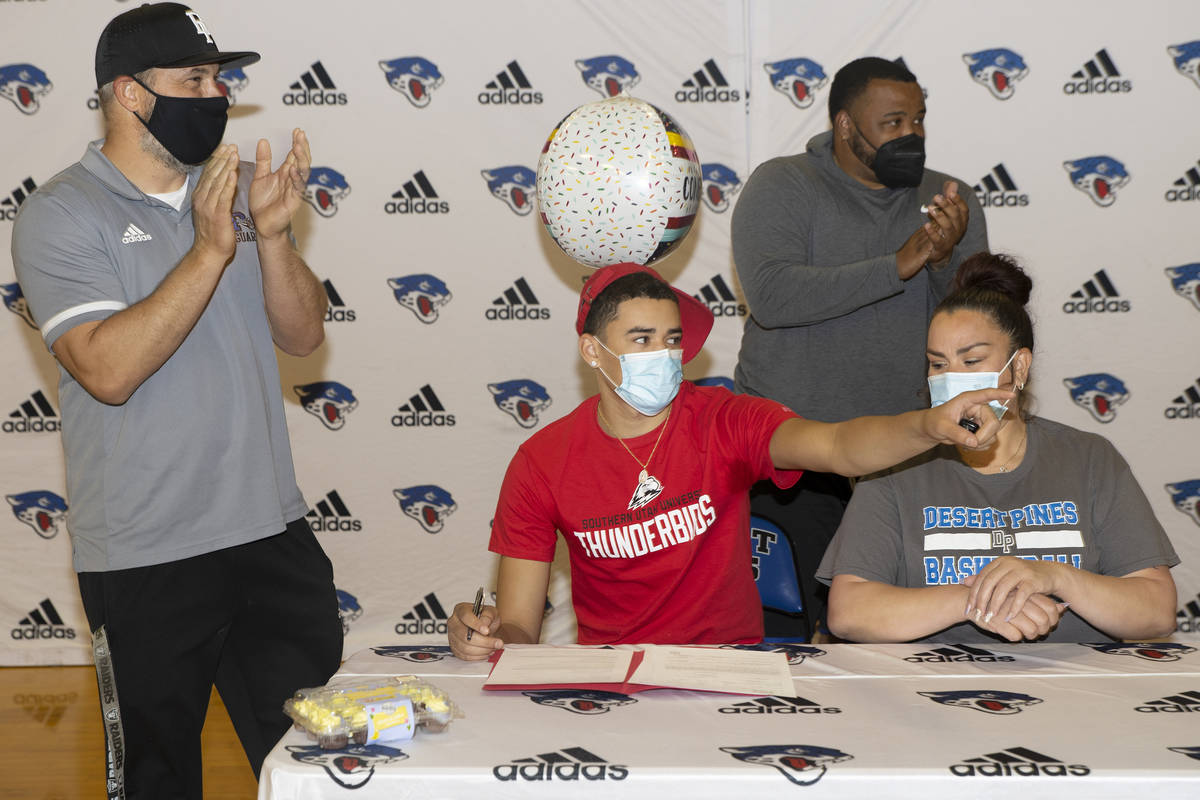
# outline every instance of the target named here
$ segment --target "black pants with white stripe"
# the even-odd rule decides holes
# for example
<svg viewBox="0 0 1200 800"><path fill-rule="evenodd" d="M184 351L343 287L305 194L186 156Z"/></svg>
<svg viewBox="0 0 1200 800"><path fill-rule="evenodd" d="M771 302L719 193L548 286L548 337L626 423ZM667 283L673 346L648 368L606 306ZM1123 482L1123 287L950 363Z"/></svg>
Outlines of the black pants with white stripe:
<svg viewBox="0 0 1200 800"><path fill-rule="evenodd" d="M201 733L213 684L221 695L256 777L268 752L291 724L281 706L298 688L323 685L339 666L343 639L330 563L303 517L287 526L286 532L251 543L165 564L105 572L85 572L78 575L83 604L93 636L108 755L108 798L159 800L202 797Z"/></svg>

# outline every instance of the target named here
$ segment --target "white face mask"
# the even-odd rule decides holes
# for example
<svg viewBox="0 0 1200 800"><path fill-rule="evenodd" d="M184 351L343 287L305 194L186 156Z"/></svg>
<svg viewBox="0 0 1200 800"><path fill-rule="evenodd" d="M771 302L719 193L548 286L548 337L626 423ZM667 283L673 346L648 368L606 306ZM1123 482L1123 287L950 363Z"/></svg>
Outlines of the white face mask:
<svg viewBox="0 0 1200 800"><path fill-rule="evenodd" d="M667 349L618 355L614 353L597 338L597 343L608 352L618 358L622 372L622 382L618 386L601 368L601 372L614 388L616 394L642 415L655 416L668 406L676 395L682 381L682 349Z"/></svg>
<svg viewBox="0 0 1200 800"><path fill-rule="evenodd" d="M989 388L998 388L1000 375L1007 369L1015 357L1016 350L999 372L944 372L927 377L931 398L931 407L936 407L967 391ZM989 404L998 419L1002 419L1009 404L992 400Z"/></svg>

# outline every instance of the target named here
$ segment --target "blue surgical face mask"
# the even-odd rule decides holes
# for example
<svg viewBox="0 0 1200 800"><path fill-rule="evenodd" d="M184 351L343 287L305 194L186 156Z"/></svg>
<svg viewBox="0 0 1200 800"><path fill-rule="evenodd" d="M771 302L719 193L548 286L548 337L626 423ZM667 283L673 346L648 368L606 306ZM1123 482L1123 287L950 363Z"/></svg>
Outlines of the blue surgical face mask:
<svg viewBox="0 0 1200 800"><path fill-rule="evenodd" d="M931 398L931 407L936 407L965 392L988 388L998 388L1000 375L1008 368L1016 354L1015 351L999 372L944 372L927 377ZM1007 403L1003 404L997 401L990 401L989 405L996 415L1001 420L1007 410Z"/></svg>
<svg viewBox="0 0 1200 800"><path fill-rule="evenodd" d="M622 373L622 382L618 386L601 368L601 372L614 388L616 394L641 414L648 416L657 415L670 404L678 392L682 379L682 349L667 349L618 355L614 353L596 338L601 347L618 358Z"/></svg>

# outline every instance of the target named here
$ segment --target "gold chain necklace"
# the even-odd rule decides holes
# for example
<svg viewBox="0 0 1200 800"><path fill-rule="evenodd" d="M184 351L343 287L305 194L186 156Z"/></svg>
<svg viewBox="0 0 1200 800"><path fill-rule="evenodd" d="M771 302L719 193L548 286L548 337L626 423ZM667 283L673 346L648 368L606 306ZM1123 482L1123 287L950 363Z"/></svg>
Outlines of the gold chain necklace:
<svg viewBox="0 0 1200 800"><path fill-rule="evenodd" d="M1023 431L1022 438L1012 455L997 469L997 473L1004 473L1008 472L1010 464L1014 461L1021 452L1026 441L1028 429L1028 422ZM964 462L973 469L980 469L971 465L964 458Z"/></svg>
<svg viewBox="0 0 1200 800"><path fill-rule="evenodd" d="M627 508L631 510L640 507L650 502L664 490L660 481L648 473L648 465L652 460L662 439L669 420L670 410L668 406L667 415L662 424L657 438L650 454L644 463L637 458L621 438L615 434L615 428L607 421L598 403L597 408L597 414L600 420L609 431L613 431L613 436L641 468L638 479L638 484Z"/></svg>
<svg viewBox="0 0 1200 800"><path fill-rule="evenodd" d="M1028 429L1028 422L1023 431L1022 439L1011 457L999 468L998 473L1006 473L1010 464L1021 452L1026 440Z"/></svg>

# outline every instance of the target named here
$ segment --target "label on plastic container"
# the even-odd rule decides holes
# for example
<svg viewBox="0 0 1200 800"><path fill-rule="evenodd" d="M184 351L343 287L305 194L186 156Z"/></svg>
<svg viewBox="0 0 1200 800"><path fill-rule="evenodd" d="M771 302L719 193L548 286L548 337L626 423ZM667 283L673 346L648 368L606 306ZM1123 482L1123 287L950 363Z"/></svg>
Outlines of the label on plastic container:
<svg viewBox="0 0 1200 800"><path fill-rule="evenodd" d="M416 721L413 711L411 698L399 697L394 699L365 704L364 708L367 718L367 742L407 741L413 738Z"/></svg>

